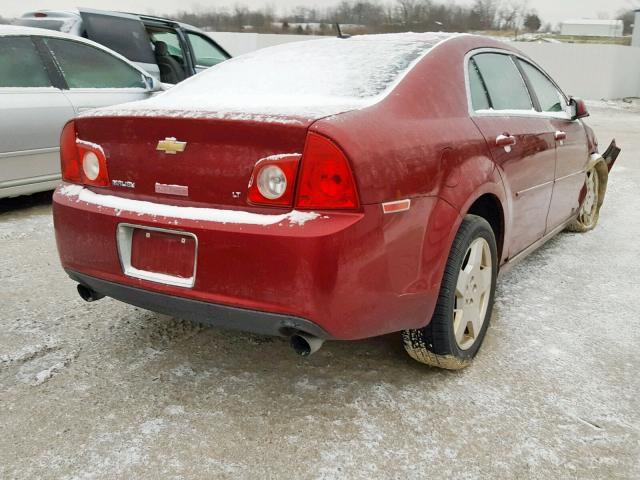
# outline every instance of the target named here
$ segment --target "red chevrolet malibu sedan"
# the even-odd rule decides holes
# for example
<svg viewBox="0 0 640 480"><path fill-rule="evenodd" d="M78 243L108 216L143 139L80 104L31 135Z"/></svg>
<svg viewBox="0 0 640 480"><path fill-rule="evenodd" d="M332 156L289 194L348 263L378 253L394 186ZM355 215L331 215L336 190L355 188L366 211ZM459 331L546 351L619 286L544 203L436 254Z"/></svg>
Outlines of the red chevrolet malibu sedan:
<svg viewBox="0 0 640 480"><path fill-rule="evenodd" d="M62 265L86 301L108 296L144 308L223 327L290 337L292 345L301 355L313 353L326 339L352 340L401 331L407 353L420 362L452 369L467 366L481 345L489 323L498 273L565 228L583 232L596 226L609 171L619 151L614 142L601 156L593 132L581 119L587 115L583 102L567 97L539 65L506 44L471 35L425 34L393 34L324 39L272 47L225 62L152 99L90 112L65 125L61 140L63 182L54 195L55 234Z"/></svg>

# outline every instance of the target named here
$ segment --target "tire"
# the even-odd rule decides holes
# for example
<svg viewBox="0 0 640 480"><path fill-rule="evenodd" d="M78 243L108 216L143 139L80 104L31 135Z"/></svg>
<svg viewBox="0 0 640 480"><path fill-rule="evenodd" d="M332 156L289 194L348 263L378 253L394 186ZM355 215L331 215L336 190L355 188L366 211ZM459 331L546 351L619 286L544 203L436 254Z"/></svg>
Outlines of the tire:
<svg viewBox="0 0 640 480"><path fill-rule="evenodd" d="M587 189L586 196L575 219L567 225L566 230L572 232L576 232L580 233L589 231L594 229L597 225L599 218L600 209L603 203L608 180L608 170L604 162L600 161L587 170L587 178L585 182Z"/></svg>
<svg viewBox="0 0 640 480"><path fill-rule="evenodd" d="M489 223L481 217L473 215L466 215L455 237L447 262L437 302L431 322L427 326L420 329L406 330L402 332L405 350L414 359L427 365L454 370L460 369L469 365L480 347L489 324L494 300L498 262L495 235Z"/></svg>

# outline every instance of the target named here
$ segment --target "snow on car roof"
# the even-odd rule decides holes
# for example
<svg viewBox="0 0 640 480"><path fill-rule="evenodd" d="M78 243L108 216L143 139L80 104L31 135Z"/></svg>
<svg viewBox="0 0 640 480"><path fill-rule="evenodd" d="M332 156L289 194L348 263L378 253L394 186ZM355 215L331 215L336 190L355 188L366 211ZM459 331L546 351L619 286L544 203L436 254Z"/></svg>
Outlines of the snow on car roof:
<svg viewBox="0 0 640 480"><path fill-rule="evenodd" d="M8 25L0 25L0 36L20 36L24 35L39 36L44 36L71 39L88 43L95 44L86 39L58 31L26 26Z"/></svg>
<svg viewBox="0 0 640 480"><path fill-rule="evenodd" d="M204 116L201 112L215 112L215 116L254 115L293 116L315 118L370 105L388 94L410 68L436 45L455 35L444 33L403 33L393 34L355 36L347 39L331 38L284 44L260 50L228 60L179 84L168 91L151 99L117 107L110 107L96 114L110 115L115 113L124 115L173 114L172 116Z"/></svg>

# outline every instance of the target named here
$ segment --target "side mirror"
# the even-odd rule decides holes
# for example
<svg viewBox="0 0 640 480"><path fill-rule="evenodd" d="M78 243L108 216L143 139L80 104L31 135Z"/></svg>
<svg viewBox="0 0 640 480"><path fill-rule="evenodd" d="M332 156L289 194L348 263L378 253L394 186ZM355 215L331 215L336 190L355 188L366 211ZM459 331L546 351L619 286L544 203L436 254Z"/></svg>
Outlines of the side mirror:
<svg viewBox="0 0 640 480"><path fill-rule="evenodd" d="M588 117L590 114L587 109L585 102L583 100L571 97L569 102L570 112L572 120Z"/></svg>
<svg viewBox="0 0 640 480"><path fill-rule="evenodd" d="M161 92L167 90L166 85L161 82L153 76L148 76L150 77L145 77L145 82L150 92Z"/></svg>

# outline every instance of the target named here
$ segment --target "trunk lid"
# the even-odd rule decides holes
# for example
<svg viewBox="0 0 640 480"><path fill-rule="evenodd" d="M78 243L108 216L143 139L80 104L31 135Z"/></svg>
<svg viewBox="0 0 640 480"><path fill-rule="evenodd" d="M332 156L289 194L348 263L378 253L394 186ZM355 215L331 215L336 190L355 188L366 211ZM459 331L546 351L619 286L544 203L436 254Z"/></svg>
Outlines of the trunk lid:
<svg viewBox="0 0 640 480"><path fill-rule="evenodd" d="M105 152L112 193L126 197L165 203L187 203L197 206L247 206L247 188L254 166L258 160L272 155L285 154L301 154L304 147L307 130L313 119L272 122L251 121L232 119L149 117L85 117L75 120L79 139L100 145ZM178 142L186 142L183 151L172 154L157 150L159 142L167 140L169 149Z"/></svg>

